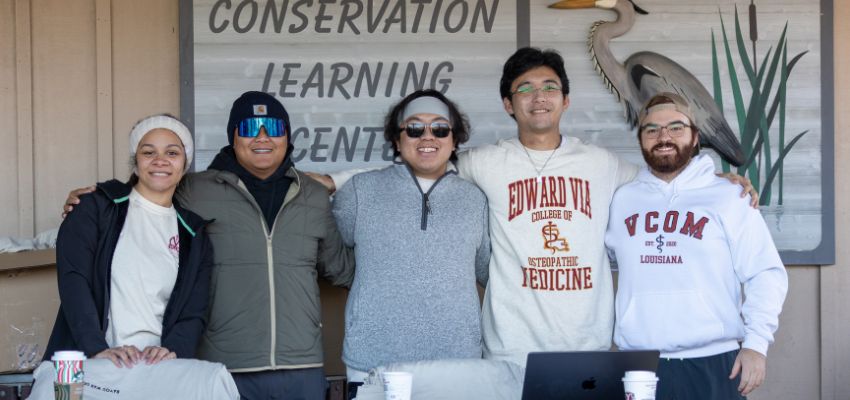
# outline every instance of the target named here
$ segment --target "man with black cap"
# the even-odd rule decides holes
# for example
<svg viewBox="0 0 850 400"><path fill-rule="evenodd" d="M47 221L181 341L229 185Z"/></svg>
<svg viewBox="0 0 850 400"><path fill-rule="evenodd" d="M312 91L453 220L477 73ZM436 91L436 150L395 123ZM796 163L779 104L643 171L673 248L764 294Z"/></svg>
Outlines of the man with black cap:
<svg viewBox="0 0 850 400"><path fill-rule="evenodd" d="M230 145L223 148L205 172L190 175L178 195L193 210L206 218L215 219L209 230L216 254L208 328L199 345L199 358L224 363L232 373L243 399L270 398L285 394L287 398L323 398L326 385L322 368L321 321L317 275L327 278L332 284L349 286L353 278L353 255L343 244L337 230L325 189L296 170L290 157L293 147L289 140L292 131L287 110L273 97L263 92L246 92L232 104L227 130Z"/></svg>
<svg viewBox="0 0 850 400"><path fill-rule="evenodd" d="M639 113L638 139L647 167L641 169L635 180L620 187L613 196L605 243L619 267L614 340L621 350L661 350L657 399L742 399L764 381L766 352L778 325L778 318L788 287L787 274L761 214L738 199L739 186L714 175L714 162L706 155L699 155L699 135L688 101L674 93L661 93L650 99Z"/></svg>
<svg viewBox="0 0 850 400"><path fill-rule="evenodd" d="M233 376L243 399L323 399L327 386L322 366L323 362L319 290L316 277L321 276L334 285L349 286L353 280L354 264L352 251L344 246L336 226L325 188L295 169L290 157L293 147L289 140L292 131L287 110L273 97L263 92L245 92L233 103L227 127L229 145L222 148L206 171L187 175L177 192L177 201L206 219L214 219L207 229L214 248L214 266L211 285L209 319L198 349L198 358L225 364ZM73 193L65 207L66 212L77 202Z"/></svg>

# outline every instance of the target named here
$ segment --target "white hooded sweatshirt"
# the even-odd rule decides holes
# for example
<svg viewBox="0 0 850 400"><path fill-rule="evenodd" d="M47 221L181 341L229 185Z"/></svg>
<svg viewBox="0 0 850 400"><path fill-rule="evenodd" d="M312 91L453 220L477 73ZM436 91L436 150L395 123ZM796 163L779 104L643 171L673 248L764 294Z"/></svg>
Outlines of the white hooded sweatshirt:
<svg viewBox="0 0 850 400"><path fill-rule="evenodd" d="M692 358L710 356L737 349L741 340L744 346L765 355L778 325L778 318L788 287L787 274L762 216L739 196L740 187L714 175L714 166L710 156L702 155L693 159L683 171L669 183L657 178L646 167L641 170L636 180L619 188L612 202L606 241L612 259L616 259L619 269L614 340L618 347L625 350L656 349L666 358ZM742 284L746 300L742 296Z"/></svg>

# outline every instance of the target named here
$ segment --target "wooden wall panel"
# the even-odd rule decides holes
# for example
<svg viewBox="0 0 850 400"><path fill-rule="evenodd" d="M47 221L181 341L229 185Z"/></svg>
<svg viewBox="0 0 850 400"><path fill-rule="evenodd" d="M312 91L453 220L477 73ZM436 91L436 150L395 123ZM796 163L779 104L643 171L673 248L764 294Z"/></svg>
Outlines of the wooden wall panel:
<svg viewBox="0 0 850 400"><path fill-rule="evenodd" d="M0 140L3 144L0 148L0 182L5 187L14 184L12 190L0 190L0 203L7 212L0 213L0 235L7 234L17 234L18 228L18 213L12 211L18 209L17 170L18 172L17 142L16 69L15 0L0 0L0 123L3 127L0 131Z"/></svg>
<svg viewBox="0 0 850 400"><path fill-rule="evenodd" d="M44 351L57 314L59 298L56 286L56 269L52 266L3 271L0 277L0 320L3 324L3 333L0 337L0 371L14 371L27 364L35 363ZM38 357L25 353L20 356L18 352L19 346L28 346L37 344ZM1 397L7 399L18 397Z"/></svg>
<svg viewBox="0 0 850 400"><path fill-rule="evenodd" d="M817 333L820 320L820 306L817 294L820 290L819 267L794 267L788 269L789 277L789 290L779 322L779 328L775 336L775 343L768 349L767 366L767 377L764 385L747 398L750 400L787 399L818 399L821 391L820 356L820 339Z"/></svg>
<svg viewBox="0 0 850 400"><path fill-rule="evenodd" d="M112 8L113 55L114 153L116 160L114 167L114 176L120 180L129 177L128 134L133 124L142 117L155 113L167 112L179 117L179 71L178 2L170 0L141 1L113 1Z"/></svg>
<svg viewBox="0 0 850 400"><path fill-rule="evenodd" d="M32 102L32 40L31 5L29 0L17 0L14 7L15 39L15 83L16 121L15 125L16 135L16 149L17 155L16 182L18 206L17 210L18 226L18 232L22 235L32 235L34 230L34 199L33 128L32 117L33 113Z"/></svg>
<svg viewBox="0 0 850 400"><path fill-rule="evenodd" d="M850 45L847 40L850 35L850 25L845 23L850 16L850 2L842 0L835 0L834 27L835 59L835 152L836 250L836 265L822 268L820 297L821 309L820 333L822 342L821 372L822 376L822 400L847 399L850 392L850 321L850 245L850 229L850 142L850 68Z"/></svg>
<svg viewBox="0 0 850 400"><path fill-rule="evenodd" d="M97 181L109 180L113 175L114 158L113 143L113 105L112 100L113 96L112 51L112 13L111 0L95 0L95 14L96 22L95 26L96 66L96 102L97 124Z"/></svg>
<svg viewBox="0 0 850 400"><path fill-rule="evenodd" d="M34 0L32 5L33 83L34 178L35 182L35 224L36 232L57 227L60 222L59 211L70 189L93 182L97 178L95 24L94 1Z"/></svg>

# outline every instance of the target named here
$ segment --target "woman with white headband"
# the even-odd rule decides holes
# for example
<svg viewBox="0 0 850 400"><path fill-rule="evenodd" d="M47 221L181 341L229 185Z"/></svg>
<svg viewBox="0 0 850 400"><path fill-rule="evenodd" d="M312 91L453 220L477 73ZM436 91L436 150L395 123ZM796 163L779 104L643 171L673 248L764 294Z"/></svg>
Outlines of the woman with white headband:
<svg viewBox="0 0 850 400"><path fill-rule="evenodd" d="M393 147L398 158L395 164L383 169L357 175L335 193L334 212L343 240L355 250L356 272L346 306L343 360L347 367L349 381L361 383L371 368L396 362L481 357L480 305L475 281L486 284L490 249L488 231L486 198L476 186L458 177L452 162L458 145L469 140L468 123L455 105L437 90L420 90L409 95L392 107L385 120L384 137Z"/></svg>
<svg viewBox="0 0 850 400"><path fill-rule="evenodd" d="M118 367L130 367L139 362L150 364L173 358L192 358L205 324L213 249L203 228L208 222L178 205L173 198L176 188L191 164L193 153L193 140L189 129L174 117L162 114L148 117L138 122L130 133L130 151L133 173L127 184L116 180L99 183L96 190L88 195L62 223L57 240L57 273L61 305L45 354L47 358L56 350L80 350L90 358L108 358Z"/></svg>

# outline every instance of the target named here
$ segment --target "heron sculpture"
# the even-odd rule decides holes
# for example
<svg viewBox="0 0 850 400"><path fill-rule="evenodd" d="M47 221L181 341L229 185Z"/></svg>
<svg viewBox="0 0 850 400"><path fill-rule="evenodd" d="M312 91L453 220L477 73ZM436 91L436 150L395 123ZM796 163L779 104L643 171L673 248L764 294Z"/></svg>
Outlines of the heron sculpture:
<svg viewBox="0 0 850 400"><path fill-rule="evenodd" d="M674 61L660 54L644 51L633 54L622 64L615 58L609 47L610 40L626 34L635 23L636 13L648 14L630 0L563 0L548 7L560 9L600 8L614 10L619 16L615 21L597 21L591 27L588 39L589 51L596 70L601 76L605 85L623 103L627 120L634 128L638 123L638 112L646 101L658 92L672 92L680 94L689 101L696 121L692 121L699 129L702 146L714 148L726 161L736 166L743 164L744 158L740 143L727 122L722 112L704 86L686 69Z"/></svg>

